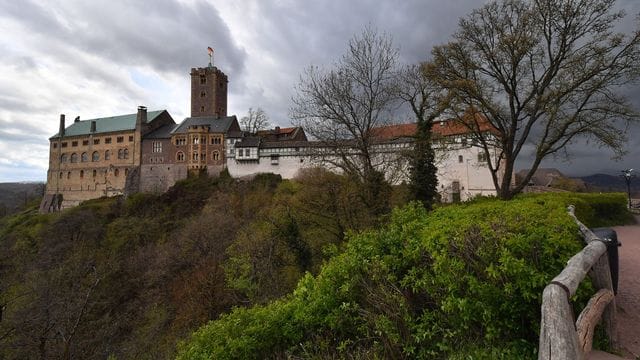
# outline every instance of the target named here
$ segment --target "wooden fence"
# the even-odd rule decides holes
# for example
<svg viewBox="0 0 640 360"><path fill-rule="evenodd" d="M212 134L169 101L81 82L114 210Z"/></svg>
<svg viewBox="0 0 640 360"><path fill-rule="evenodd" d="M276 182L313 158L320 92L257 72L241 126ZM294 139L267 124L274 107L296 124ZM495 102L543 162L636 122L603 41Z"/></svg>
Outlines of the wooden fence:
<svg viewBox="0 0 640 360"><path fill-rule="evenodd" d="M542 301L542 313L538 360L582 359L591 351L595 326L602 318L605 331L612 348L616 349L618 344L617 329L615 320L616 308L606 247L605 243L575 217L574 206L569 206L569 213L577 223L587 244L581 251L570 259L563 271L550 282L544 289ZM576 321L570 299L574 294L588 272L596 291Z"/></svg>

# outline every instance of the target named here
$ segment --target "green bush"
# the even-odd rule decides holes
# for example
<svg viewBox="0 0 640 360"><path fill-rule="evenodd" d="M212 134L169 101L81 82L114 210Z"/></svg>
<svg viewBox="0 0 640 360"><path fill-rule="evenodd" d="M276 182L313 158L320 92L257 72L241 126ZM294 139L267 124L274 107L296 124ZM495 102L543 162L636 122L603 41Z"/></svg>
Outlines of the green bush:
<svg viewBox="0 0 640 360"><path fill-rule="evenodd" d="M609 200L572 194L560 196L525 196L509 202L494 200L441 208L429 214L417 205L412 204L394 212L390 224L381 230L348 235L345 251L331 259L316 277L307 274L290 296L263 306L235 310L195 332L189 341L179 344L179 359L220 359L277 357L447 358L496 358L535 358L540 318L540 298L544 286L563 269L568 259L582 248L576 225L566 213L567 201L580 201L575 206L594 220L607 205L617 203L615 195Z"/></svg>

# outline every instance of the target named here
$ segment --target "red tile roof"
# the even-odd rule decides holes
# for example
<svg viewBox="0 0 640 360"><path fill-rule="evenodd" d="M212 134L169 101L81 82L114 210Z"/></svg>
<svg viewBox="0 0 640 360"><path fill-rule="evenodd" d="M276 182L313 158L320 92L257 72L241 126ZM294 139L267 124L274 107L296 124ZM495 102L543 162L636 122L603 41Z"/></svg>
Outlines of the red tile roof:
<svg viewBox="0 0 640 360"><path fill-rule="evenodd" d="M408 124L402 124L390 125L373 129L374 137L384 140L388 140L406 137L413 137L417 130L417 123L410 123ZM447 120L434 122L432 129L433 134L441 136L448 136L461 135L471 133L467 126L466 126L459 121L454 119L449 119ZM495 131L492 125L486 120L478 116L478 123L481 131Z"/></svg>

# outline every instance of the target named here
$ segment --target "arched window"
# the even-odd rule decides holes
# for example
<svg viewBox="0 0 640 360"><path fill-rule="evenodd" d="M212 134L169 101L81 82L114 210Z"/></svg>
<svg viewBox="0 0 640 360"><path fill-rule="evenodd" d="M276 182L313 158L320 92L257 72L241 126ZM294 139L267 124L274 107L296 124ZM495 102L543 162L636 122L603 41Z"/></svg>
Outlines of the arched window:
<svg viewBox="0 0 640 360"><path fill-rule="evenodd" d="M62 179L63 178L63 174L61 171L59 174L59 178Z"/></svg>
<svg viewBox="0 0 640 360"><path fill-rule="evenodd" d="M97 170L94 169L92 172L92 176L95 178L97 174Z"/></svg>
<svg viewBox="0 0 640 360"><path fill-rule="evenodd" d="M70 159L71 163L77 163L78 161L78 155L76 153L72 153Z"/></svg>
<svg viewBox="0 0 640 360"><path fill-rule="evenodd" d="M124 175L127 176L128 174L128 168L125 168Z"/></svg>
<svg viewBox="0 0 640 360"><path fill-rule="evenodd" d="M88 154L85 152L84 151L81 155L81 161L83 162L87 162L88 160Z"/></svg>
<svg viewBox="0 0 640 360"><path fill-rule="evenodd" d="M110 160L111 153L110 150L106 150L104 155L104 159L106 160Z"/></svg>
<svg viewBox="0 0 640 360"><path fill-rule="evenodd" d="M92 161L95 162L99 161L99 152L95 151L94 151L92 155Z"/></svg>
<svg viewBox="0 0 640 360"><path fill-rule="evenodd" d="M216 161L220 159L219 158L220 155L218 151L214 151L213 153L212 151L212 160Z"/></svg>
<svg viewBox="0 0 640 360"><path fill-rule="evenodd" d="M178 152L176 155L177 162L178 161L184 161L185 159L185 154L182 152Z"/></svg>
<svg viewBox="0 0 640 360"><path fill-rule="evenodd" d="M67 179L70 179L71 173L72 172L68 172L67 175Z"/></svg>
<svg viewBox="0 0 640 360"><path fill-rule="evenodd" d="M114 174L116 177L119 176L119 169L115 169L114 172Z"/></svg>
<svg viewBox="0 0 640 360"><path fill-rule="evenodd" d="M84 176L84 170L80 170L80 178L83 178Z"/></svg>
<svg viewBox="0 0 640 360"><path fill-rule="evenodd" d="M68 157L66 153L64 154L62 154L60 158L60 162L62 163L66 163L68 161Z"/></svg>
<svg viewBox="0 0 640 360"><path fill-rule="evenodd" d="M128 159L129 157L129 153L128 149L124 149L123 152L123 157L124 159Z"/></svg>

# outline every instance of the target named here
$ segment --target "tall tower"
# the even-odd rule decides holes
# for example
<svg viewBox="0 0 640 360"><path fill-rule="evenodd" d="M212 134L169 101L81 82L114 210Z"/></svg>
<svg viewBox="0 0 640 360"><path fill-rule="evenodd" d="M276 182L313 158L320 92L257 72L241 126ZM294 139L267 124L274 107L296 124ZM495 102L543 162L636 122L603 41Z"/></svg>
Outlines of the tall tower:
<svg viewBox="0 0 640 360"><path fill-rule="evenodd" d="M190 73L191 77L191 117L210 116L218 118L227 116L227 88L228 78L223 72L216 67L209 64L209 66L202 68L192 68Z"/></svg>

